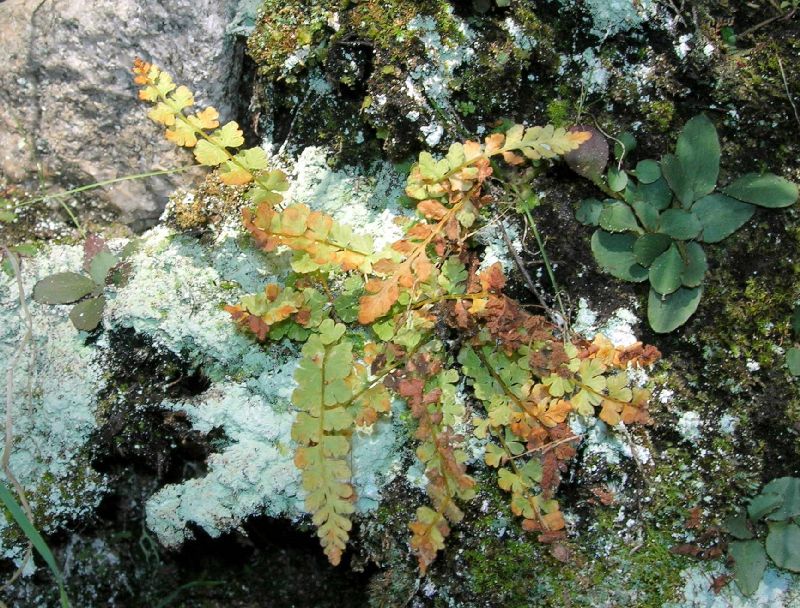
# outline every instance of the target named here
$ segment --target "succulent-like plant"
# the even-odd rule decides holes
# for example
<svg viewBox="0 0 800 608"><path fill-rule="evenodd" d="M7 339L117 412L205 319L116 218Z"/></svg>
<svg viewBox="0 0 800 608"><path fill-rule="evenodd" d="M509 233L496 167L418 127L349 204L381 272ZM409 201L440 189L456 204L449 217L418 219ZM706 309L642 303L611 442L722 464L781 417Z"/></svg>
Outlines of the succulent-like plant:
<svg viewBox="0 0 800 608"><path fill-rule="evenodd" d="M727 532L736 539L729 544L728 554L734 560L733 567L736 584L744 595L752 595L757 589L770 558L777 567L794 572L800 572L800 499L800 479L793 477L783 477L769 481L758 495L751 499L746 509L742 509L727 520L725 524ZM761 539L765 528L767 533L765 540Z"/></svg>
<svg viewBox="0 0 800 608"><path fill-rule="evenodd" d="M748 173L717 191L720 160L720 145L715 127L705 115L698 115L687 122L678 138L675 154L666 154L658 161L650 159L640 160L632 170L624 170L623 164L629 144L618 155L620 163L608 169L606 176L592 179L610 196L604 200L584 199L578 206L576 217L582 223L598 227L591 240L592 251L599 265L615 277L632 282L649 281L648 319L652 328L659 333L669 332L684 324L696 310L702 295L702 284L707 268L707 259L702 244L719 242L731 235L752 217L756 207L779 208L791 205L799 198L797 185L775 175Z"/></svg>

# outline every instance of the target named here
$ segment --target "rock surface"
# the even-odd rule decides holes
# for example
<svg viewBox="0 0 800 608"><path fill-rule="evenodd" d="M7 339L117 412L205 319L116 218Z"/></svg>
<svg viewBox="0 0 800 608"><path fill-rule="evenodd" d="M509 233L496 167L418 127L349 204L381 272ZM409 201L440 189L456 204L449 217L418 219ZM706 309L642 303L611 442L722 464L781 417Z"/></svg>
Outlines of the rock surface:
<svg viewBox="0 0 800 608"><path fill-rule="evenodd" d="M88 4L77 0L11 0L0 4L0 30L4 59L0 68L0 172L10 181L36 183L41 176L51 188L67 188L141 172L175 167L191 162L191 155L166 143L140 109L130 75L132 60L139 55L155 60L194 90L201 101L216 106L225 117L235 114L234 102L241 72L241 46L225 31L238 6L236 0L177 0L166 4L155 0L99 0ZM178 185L187 183L187 178L177 175L118 183L102 194L121 210L123 221L145 225L158 217L168 195Z"/></svg>
<svg viewBox="0 0 800 608"><path fill-rule="evenodd" d="M104 476L91 466L89 454L98 451L92 435L102 434L122 400L115 397L125 391L116 383L105 391L110 361L137 336L182 361L187 374L199 369L210 384L194 396L151 403L151 409L185 416L192 432L204 436L220 432L224 438L211 449L200 475L165 485L146 500L146 526L165 547L178 548L199 529L213 538L242 525L247 518L261 514L298 520L304 513L299 471L293 464L291 393L296 386L293 377L299 354L290 343L277 343L265 348L238 331L220 303L235 301L240 294L261 290L265 281L281 282L287 269L280 256L264 256L239 237L238 214L221 225L212 241L204 244L161 225L143 234L130 261L130 276L125 286L107 289L102 339L95 341L73 327L67 316L71 306L47 306L30 300L35 281L55 272L81 272L82 246L57 246L24 263L22 284L34 329L34 344L39 356L28 365L31 349L24 350L16 374L13 417L15 425L11 467L30 496L40 527L49 533L89 515L109 489ZM361 176L354 169L333 171L325 163L327 151L309 147L297 161L287 198L325 211L363 231L373 231L389 239L396 229L391 201L398 197L400 178L390 164L376 165L374 177ZM379 505L382 487L400 472L396 444L404 431L389 421L376 424L369 434L357 435L353 440L354 484L358 491L357 511L367 513ZM0 366L11 366L27 326L14 278L0 272ZM0 520L0 555L20 563L24 545L5 522ZM141 387L123 425L134 426L145 416L148 389ZM126 339L107 339L120 332L129 332ZM28 381L35 397L28 404ZM125 241L113 241L114 250L121 249ZM150 376L153 385L167 380Z"/></svg>
<svg viewBox="0 0 800 608"><path fill-rule="evenodd" d="M281 279L288 260L254 252L237 221L223 222L242 191L211 178L192 192L174 194L164 224L146 233L130 284L110 294L103 333L86 341L69 326L66 307L34 307L36 344L52 353L40 359L35 421L20 413L14 425L46 448L34 468L26 452L33 439L20 440L12 462L33 496L54 497L38 520L66 573L76 606L150 606L179 589L184 606L287 606L484 608L494 606L684 608L798 606L800 577L769 568L754 596L745 599L732 581L715 593L731 573L722 550L705 562L686 554L713 551L726 536L713 536L731 512L773 476L800 475L800 385L783 367L791 312L800 299L800 218L796 208L759 213L739 234L709 250L710 267L703 304L685 328L665 336L650 334L642 322L644 290L601 273L592 257L587 230L575 221L575 201L600 194L594 186L557 165L532 179L536 218L563 293L573 305L572 327L590 337L599 330L616 342L647 341L661 349L664 359L648 373L655 384L651 427L623 432L604 423L571 427L585 439L559 495L570 535L555 546L536 542L509 512L507 498L481 463L480 443L473 443L471 468L481 488L424 579L409 556L408 524L422 498L423 475L414 460L402 409L355 448L355 460L372 464L357 477L360 506L345 564L329 567L302 512L302 493L287 444L296 350L281 342L265 350L235 329L219 305ZM794 106L800 97L800 19L780 19L745 36L773 9L756 3L595 0L428 2L397 0L241 1L228 31L254 32L250 49L259 71L252 120L291 179L287 199L331 211L338 219L388 242L399 235L391 215L410 212L402 207L402 167L386 160L410 160L421 148L442 154L451 142L485 133L505 117L537 124L591 122L614 138L630 129L640 143L628 165L673 149L675 134L688 118L704 110L719 129L724 153L721 179L764 167L800 182ZM509 212L501 222L540 290L552 293L531 233ZM513 291L533 304L499 229L474 235L484 260L504 263ZM0 278L0 362L11 356L22 326L11 281ZM26 288L41 274L79 266L79 247L51 246L27 265ZM51 581L40 571L11 590L13 606L54 606ZM121 155L134 145L160 146L158 130L142 121ZM120 102L130 103L130 120L145 113L120 71ZM10 526L0 531L6 557L19 558L21 539ZM61 488L64 474L81 482L71 503ZM176 81L206 81L203 72L176 73ZM160 48L149 45L150 58L169 67ZM204 586L207 571L222 584ZM729 23L739 41L719 30Z"/></svg>

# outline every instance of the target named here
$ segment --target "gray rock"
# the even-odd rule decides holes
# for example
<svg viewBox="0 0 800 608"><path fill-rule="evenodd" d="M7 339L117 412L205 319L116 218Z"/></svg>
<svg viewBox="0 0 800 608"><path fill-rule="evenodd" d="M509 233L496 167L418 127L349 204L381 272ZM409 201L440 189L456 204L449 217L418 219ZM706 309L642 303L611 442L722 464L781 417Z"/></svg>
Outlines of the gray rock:
<svg viewBox="0 0 800 608"><path fill-rule="evenodd" d="M223 117L232 117L241 70L241 45L225 30L236 11L237 0L112 0L11 0L0 3L0 35L4 58L0 68L0 171L9 181L37 183L41 174L52 188L66 188L151 170L171 168L192 162L190 153L165 141L159 129L146 118L146 108L138 101L130 70L134 57L141 56L165 69L196 92L199 103L215 105ZM121 210L121 221L147 223L157 217L175 187L189 182L189 175L178 175L123 182L98 192Z"/></svg>

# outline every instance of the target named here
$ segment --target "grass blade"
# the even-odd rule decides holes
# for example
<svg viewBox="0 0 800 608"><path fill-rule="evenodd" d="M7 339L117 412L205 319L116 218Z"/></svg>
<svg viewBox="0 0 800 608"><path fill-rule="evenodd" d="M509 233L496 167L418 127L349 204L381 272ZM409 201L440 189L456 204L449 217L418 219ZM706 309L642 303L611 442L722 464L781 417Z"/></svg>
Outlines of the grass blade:
<svg viewBox="0 0 800 608"><path fill-rule="evenodd" d="M60 599L62 608L70 608L70 603L63 584L63 578L55 558L42 536L20 507L13 495L5 484L0 481L0 500L5 508L9 511L16 522L41 556L47 564L58 584L60 593Z"/></svg>

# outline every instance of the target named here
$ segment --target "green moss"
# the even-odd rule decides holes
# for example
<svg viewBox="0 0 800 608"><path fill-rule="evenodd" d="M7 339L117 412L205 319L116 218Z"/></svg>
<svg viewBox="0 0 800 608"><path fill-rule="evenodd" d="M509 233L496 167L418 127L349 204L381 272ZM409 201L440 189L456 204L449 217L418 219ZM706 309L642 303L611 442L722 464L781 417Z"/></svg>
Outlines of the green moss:
<svg viewBox="0 0 800 608"><path fill-rule="evenodd" d="M323 0L312 4L285 2L278 0L264 0L259 13L260 16L255 31L248 40L248 51L258 65L259 73L271 77L290 77L294 67L286 64L290 57L304 47L308 47L310 58L317 58L322 49L317 46L323 39L323 34L329 18L338 5L336 0ZM311 50L312 46L316 47L312 57ZM305 63L300 60L297 65Z"/></svg>
<svg viewBox="0 0 800 608"><path fill-rule="evenodd" d="M262 75L295 81L297 72L308 66L327 60L331 51L336 45L347 45L355 40L365 41L399 64L408 61L413 45L403 43L409 40L408 24L414 18L423 14L433 17L443 42L456 44L462 41L463 36L452 17L452 12L448 3L442 0L424 3L408 2L397 0L372 0L360 2L341 2L337 0L325 0L313 3L272 0L264 0L255 30L248 40L248 51L256 62ZM391 61L383 59L380 67L390 65Z"/></svg>
<svg viewBox="0 0 800 608"><path fill-rule="evenodd" d="M705 296L709 309L718 311L727 323L704 326L698 337L711 355L711 359L724 366L723 372L729 377L735 377L745 386L751 386L754 379L743 367L745 360L755 361L762 368L782 367L783 357L777 346L791 342L790 317L794 305L800 298L800 266L784 253L800 246L800 234L794 212L789 212L788 222L779 216L768 218L773 224L760 224L736 235L716 248L715 254L721 262L708 283ZM745 266L750 272L742 277L742 266L733 260L749 260Z"/></svg>
<svg viewBox="0 0 800 608"><path fill-rule="evenodd" d="M541 548L529 542L511 540L506 542L496 542L488 541L479 549L467 551L465 555L468 564L473 589L479 595L493 598L499 603L510 608L524 608L530 606L532 582L542 578L542 560L552 559L541 551Z"/></svg>
<svg viewBox="0 0 800 608"><path fill-rule="evenodd" d="M559 98L551 101L547 106L547 110L546 110L549 122L558 127L565 125L568 122L572 106L572 105L569 101Z"/></svg>
<svg viewBox="0 0 800 608"><path fill-rule="evenodd" d="M578 541L563 543L569 555L563 562L552 556L550 546L540 544L532 539L498 538L496 533L485 536L480 547L465 552L472 589L478 597L491 597L501 605L521 608L530 606L561 607L569 600L571 606L628 605L646 608L659 608L665 600L673 597L680 584L680 572L687 564L687 560L668 551L674 543L670 530L646 528L642 531L643 540L638 543L627 543L621 540L620 524L615 523L615 509L598 508L594 513L595 524L590 531L582 532Z"/></svg>
<svg viewBox="0 0 800 608"><path fill-rule="evenodd" d="M520 98L538 98L548 90L528 82L527 77L531 64L537 65L537 74L544 74L556 68L558 61L553 28L539 17L536 11L524 3L513 3L512 10L502 14L503 19L483 19L476 29L482 33L473 47L476 52L475 57L463 70L454 94L457 99L465 98L477 107L476 118L486 122L500 115L513 113L517 108ZM493 86L485 86L490 81Z"/></svg>
<svg viewBox="0 0 800 608"><path fill-rule="evenodd" d="M645 114L648 122L657 130L664 133L670 129L675 113L675 106L670 100L659 100L645 104Z"/></svg>

